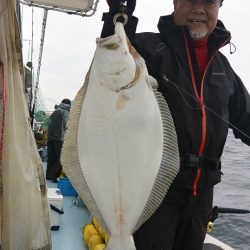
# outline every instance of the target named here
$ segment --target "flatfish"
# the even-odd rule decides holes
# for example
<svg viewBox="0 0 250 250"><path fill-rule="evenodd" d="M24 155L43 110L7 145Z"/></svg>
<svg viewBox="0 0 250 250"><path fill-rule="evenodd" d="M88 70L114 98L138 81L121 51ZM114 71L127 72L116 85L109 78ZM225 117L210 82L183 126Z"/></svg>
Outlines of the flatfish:
<svg viewBox="0 0 250 250"><path fill-rule="evenodd" d="M111 250L136 250L132 235L156 210L160 204L179 169L179 155L175 130L172 118L166 102L162 96L157 90L157 81L149 75L144 61L132 46L126 36L123 25L117 21L115 28L115 34L106 38L97 38L97 46L92 63L84 84L76 96L70 116L61 158L64 170L91 213L110 237L107 248Z"/></svg>

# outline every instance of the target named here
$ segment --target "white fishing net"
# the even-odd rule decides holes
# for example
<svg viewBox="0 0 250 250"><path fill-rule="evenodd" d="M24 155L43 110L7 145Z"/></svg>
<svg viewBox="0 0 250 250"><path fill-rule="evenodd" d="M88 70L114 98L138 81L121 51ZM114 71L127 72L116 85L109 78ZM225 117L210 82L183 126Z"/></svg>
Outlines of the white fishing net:
<svg viewBox="0 0 250 250"><path fill-rule="evenodd" d="M15 0L0 0L0 82L1 86L0 125L0 222L0 249L9 250L26 250L51 249L51 242L48 203L46 193L45 183L42 170L42 164L35 143L29 120L28 110L23 88L23 74L21 48L20 36L15 13Z"/></svg>

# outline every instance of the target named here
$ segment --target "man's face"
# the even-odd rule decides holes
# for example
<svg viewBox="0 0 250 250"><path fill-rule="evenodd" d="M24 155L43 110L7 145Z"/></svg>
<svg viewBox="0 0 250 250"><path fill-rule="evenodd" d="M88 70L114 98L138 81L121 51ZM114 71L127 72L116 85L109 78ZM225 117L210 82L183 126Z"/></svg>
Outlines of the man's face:
<svg viewBox="0 0 250 250"><path fill-rule="evenodd" d="M181 26L187 26L191 35L192 39L198 39L207 38L215 28L217 22L220 5L220 0L174 0L174 10L175 8L174 16L174 20L176 25Z"/></svg>

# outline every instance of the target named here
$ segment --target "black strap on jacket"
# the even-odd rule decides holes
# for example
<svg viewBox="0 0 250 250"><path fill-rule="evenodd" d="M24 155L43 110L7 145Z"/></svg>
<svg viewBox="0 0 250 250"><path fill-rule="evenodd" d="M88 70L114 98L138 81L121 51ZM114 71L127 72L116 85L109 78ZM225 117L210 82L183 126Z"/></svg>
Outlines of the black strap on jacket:
<svg viewBox="0 0 250 250"><path fill-rule="evenodd" d="M210 168L214 170L220 170L221 168L221 163L220 159L216 158L208 157L203 155L199 156L191 154L183 154L185 155L181 156L181 166L184 167L196 168L201 167Z"/></svg>

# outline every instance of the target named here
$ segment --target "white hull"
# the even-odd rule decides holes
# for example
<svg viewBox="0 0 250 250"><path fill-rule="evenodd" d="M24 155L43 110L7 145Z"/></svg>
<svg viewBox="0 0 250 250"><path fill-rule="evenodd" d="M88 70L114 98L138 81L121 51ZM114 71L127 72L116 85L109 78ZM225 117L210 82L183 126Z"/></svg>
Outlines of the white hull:
<svg viewBox="0 0 250 250"><path fill-rule="evenodd" d="M202 250L234 250L233 248L227 245L213 237L207 234L206 237L203 248Z"/></svg>

